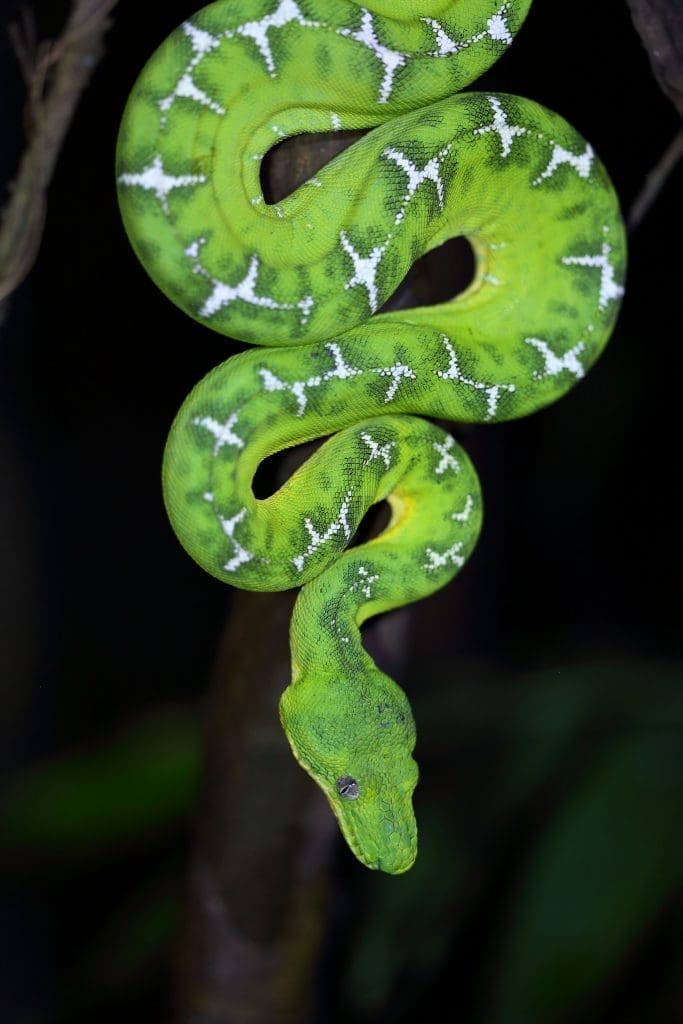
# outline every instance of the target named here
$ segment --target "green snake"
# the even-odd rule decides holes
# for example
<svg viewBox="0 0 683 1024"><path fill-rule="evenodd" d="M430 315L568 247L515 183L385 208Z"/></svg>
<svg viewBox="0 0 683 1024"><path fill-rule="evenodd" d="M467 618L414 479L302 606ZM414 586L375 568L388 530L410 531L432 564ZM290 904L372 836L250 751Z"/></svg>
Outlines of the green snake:
<svg viewBox="0 0 683 1024"><path fill-rule="evenodd" d="M592 148L562 118L532 101L506 94L458 93L507 51L532 0L375 0L366 7L344 0L223 0L197 12L165 41L144 68L128 102L118 140L117 177L122 215L132 245L153 280L183 311L215 331L260 346L226 360L194 388L171 427L162 477L168 515L182 545L205 570L226 583L255 591L301 587L291 623L292 677L280 700L281 720L295 757L325 792L351 850L365 865L391 873L407 871L416 857L414 722L406 695L371 659L361 644L360 627L370 617L426 596L450 581L472 553L482 521L482 497L472 462L452 437L426 418L490 423L524 416L556 400L583 377L609 338L623 292L625 243L618 203L607 175ZM465 292L441 305L378 313L417 258L455 236L466 236L475 252L475 277ZM285 137L341 130L373 129L285 199L268 204L258 176L264 155ZM325 441L274 495L256 500L251 483L262 460L289 447L323 437ZM392 514L386 530L365 544L348 547L368 507L386 499Z"/></svg>

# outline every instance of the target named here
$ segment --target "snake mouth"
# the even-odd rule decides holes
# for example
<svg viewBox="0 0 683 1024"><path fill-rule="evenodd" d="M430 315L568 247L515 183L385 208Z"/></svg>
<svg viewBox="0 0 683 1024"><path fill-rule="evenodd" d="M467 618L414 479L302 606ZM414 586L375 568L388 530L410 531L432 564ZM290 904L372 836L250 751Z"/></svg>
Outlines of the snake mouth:
<svg viewBox="0 0 683 1024"><path fill-rule="evenodd" d="M408 854L405 860L397 862L383 860L379 858L374 866L377 869L393 875L397 875L405 873L412 867L415 862L417 854L417 847Z"/></svg>
<svg viewBox="0 0 683 1024"><path fill-rule="evenodd" d="M348 810L341 807L325 786L323 786L344 838L353 854L362 864L370 869L382 871L389 874L396 875L406 873L413 865L417 856L417 832L413 822L410 837L396 843L385 841L380 845L375 838L361 838L357 826ZM393 835L401 835L396 830Z"/></svg>
<svg viewBox="0 0 683 1024"><path fill-rule="evenodd" d="M373 857L358 839L357 835L340 821L342 832L350 848L358 860L368 868L394 875L402 874L408 871L414 864L417 854L417 845L416 841L411 844L389 852L383 852Z"/></svg>

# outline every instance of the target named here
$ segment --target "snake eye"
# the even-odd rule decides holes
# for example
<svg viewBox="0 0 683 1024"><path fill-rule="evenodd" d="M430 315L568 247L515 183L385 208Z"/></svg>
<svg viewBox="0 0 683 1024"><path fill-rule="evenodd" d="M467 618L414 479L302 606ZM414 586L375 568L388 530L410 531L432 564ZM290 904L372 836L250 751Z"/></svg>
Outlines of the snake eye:
<svg viewBox="0 0 683 1024"><path fill-rule="evenodd" d="M342 798L348 800L356 800L360 794L359 786L356 780L349 776L342 776L337 781L337 791Z"/></svg>

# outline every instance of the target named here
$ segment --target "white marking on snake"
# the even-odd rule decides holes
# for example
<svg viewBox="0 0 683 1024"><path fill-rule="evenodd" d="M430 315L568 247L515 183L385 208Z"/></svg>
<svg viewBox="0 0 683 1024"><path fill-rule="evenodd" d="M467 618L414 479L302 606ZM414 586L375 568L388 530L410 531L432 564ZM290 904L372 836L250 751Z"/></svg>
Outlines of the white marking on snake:
<svg viewBox="0 0 683 1024"><path fill-rule="evenodd" d="M340 241L344 251L351 257L353 264L353 274L344 286L346 291L358 284L366 289L371 312L375 312L378 305L378 299L376 281L376 276L379 263L386 249L386 242L381 246L374 247L368 257L362 257L354 248L344 230L340 234Z"/></svg>
<svg viewBox="0 0 683 1024"><path fill-rule="evenodd" d="M293 22L305 27L319 27L319 23L306 19L302 14L297 4L292 0L282 0L274 12L260 19L245 23L232 30L226 30L224 34L226 38L232 38L237 35L252 39L264 60L268 72L271 77L276 77L277 72L268 33L271 29L284 27Z"/></svg>
<svg viewBox="0 0 683 1024"><path fill-rule="evenodd" d="M293 557L292 561L299 572L303 570L305 560L313 555L320 547L342 531L347 540L351 538L351 530L348 520L348 515L352 491L348 490L343 498L337 518L332 521L323 533L320 533L309 518L304 519L304 525L310 539L307 547L302 553Z"/></svg>
<svg viewBox="0 0 683 1024"><path fill-rule="evenodd" d="M273 310L285 311L299 309L301 314L300 321L303 325L307 320L314 302L312 296L306 296L297 303L281 303L269 296L259 295L255 291L260 262L257 254L252 255L247 271L244 277L233 286L212 276L203 266L201 260L201 248L205 243L205 238L199 238L185 249L185 253L193 262L193 272L206 278L213 286L213 290L199 310L199 315L209 318L236 300L240 300L252 305Z"/></svg>
<svg viewBox="0 0 683 1024"><path fill-rule="evenodd" d="M342 125L341 124L341 119L339 114L332 112L330 113L331 123L334 130L340 130Z"/></svg>
<svg viewBox="0 0 683 1024"><path fill-rule="evenodd" d="M224 423L221 423L212 417L207 416L193 418L192 424L206 428L215 437L215 444L213 450L213 455L216 456L221 448L227 445L236 447L240 449L244 448L244 442L232 429L236 424L238 417L237 413L232 413Z"/></svg>
<svg viewBox="0 0 683 1024"><path fill-rule="evenodd" d="M435 185L440 209L443 210L444 198L444 188L440 173L440 161L449 153L450 145L443 149L426 163L424 167L419 168L404 154L392 147L386 148L381 155L395 162L398 167L407 174L407 191L401 202L401 207L395 218L395 224L399 224L405 213L406 208L419 186L426 181L432 181Z"/></svg>
<svg viewBox="0 0 683 1024"><path fill-rule="evenodd" d="M312 295L308 295L296 303L296 306L300 309L301 313L300 323L303 325L307 322L311 311L314 306L315 301Z"/></svg>
<svg viewBox="0 0 683 1024"><path fill-rule="evenodd" d="M576 265L600 269L600 282L598 303L600 310L604 310L610 301L619 299L624 293L624 288L616 282L614 268L610 262L609 257L611 246L606 242L602 244L601 254L563 257L561 262L566 265Z"/></svg>
<svg viewBox="0 0 683 1024"><path fill-rule="evenodd" d="M571 152L560 145L553 143L553 148L550 160L544 171L532 181L532 186L537 186L543 180L552 176L557 168L564 164L568 164L574 168L580 177L585 179L589 177L594 157L594 151L588 142L584 152L578 155Z"/></svg>
<svg viewBox="0 0 683 1024"><path fill-rule="evenodd" d="M384 73L379 93L379 103L387 103L393 88L394 76L397 69L405 64L408 56L393 50L380 43L375 32L372 15L368 10L361 8L362 14L361 26L359 30L346 29L339 29L338 34L356 40L368 48L379 60L383 65Z"/></svg>
<svg viewBox="0 0 683 1024"><path fill-rule="evenodd" d="M416 379L416 375L410 367L397 361L392 366L384 368L375 368L371 371L383 377L391 377L392 380L386 392L384 401L387 403L393 400L402 380L405 379Z"/></svg>
<svg viewBox="0 0 683 1024"><path fill-rule="evenodd" d="M502 384L490 385L465 377L460 370L458 360L454 348L446 335L440 336L446 347L449 357L449 365L446 371L435 371L438 376L445 380L452 379L482 392L486 395L487 407L487 421L495 416L501 392L515 392L515 384Z"/></svg>
<svg viewBox="0 0 683 1024"><path fill-rule="evenodd" d="M494 41L499 41L504 42L507 46L511 45L513 38L505 19L505 15L510 4L506 2L502 4L497 13L487 20L487 30L481 34L480 38L484 38L488 36ZM477 42L479 37L473 37Z"/></svg>
<svg viewBox="0 0 683 1024"><path fill-rule="evenodd" d="M249 562L254 558L253 553L244 548L234 536L235 529L244 519L247 513L246 507L243 507L237 514L230 518L225 518L219 514L218 518L223 530L232 543L234 551L233 555L223 567L226 572L235 572L240 566Z"/></svg>
<svg viewBox="0 0 683 1024"><path fill-rule="evenodd" d="M436 45L437 49L429 52L429 56L438 57L456 53L470 45L467 41L459 43L452 39L438 20L430 17L423 17L420 19L431 28L434 33Z"/></svg>
<svg viewBox="0 0 683 1024"><path fill-rule="evenodd" d="M543 357L545 366L542 371L535 371L533 375L536 379L543 379L550 376L555 376L565 369L571 372L577 379L581 379L585 374L585 369L577 356L585 349L585 342L579 342L568 351L560 356L553 352L544 340L530 337L524 339L526 343L537 349Z"/></svg>
<svg viewBox="0 0 683 1024"><path fill-rule="evenodd" d="M337 343L326 343L325 348L334 361L334 367L321 374L314 375L305 380L298 380L290 383L284 381L279 378L266 367L259 369L265 391L288 391L295 396L297 403L297 416L303 415L308 403L307 389L318 387L332 379L345 379L362 374L363 370L346 363L340 347Z"/></svg>
<svg viewBox="0 0 683 1024"><path fill-rule="evenodd" d="M451 518L453 521L465 523L469 518L474 506L473 496L468 493L463 509L459 512L455 512L451 514Z"/></svg>
<svg viewBox="0 0 683 1024"><path fill-rule="evenodd" d="M420 19L430 26L434 32L437 49L428 54L433 57L439 57L458 52L488 37L492 40L504 42L508 47L512 42L513 38L505 18L509 4L507 2L502 4L496 13L488 19L484 30L465 40L459 42L452 39L441 24L434 18L424 17Z"/></svg>
<svg viewBox="0 0 683 1024"><path fill-rule="evenodd" d="M145 190L154 192L162 207L164 214L169 215L168 196L173 189L187 187L205 183L207 178L203 175L170 175L164 170L162 157L157 154L149 166L138 172L125 172L119 175L118 182L123 185L140 187Z"/></svg>
<svg viewBox="0 0 683 1024"><path fill-rule="evenodd" d="M493 123L475 129L474 135L482 135L491 132L498 134L501 144L501 157L506 158L511 151L513 141L515 137L520 137L526 133L527 129L523 127L509 123L507 115L498 99L488 95L487 99L492 109L494 116Z"/></svg>
<svg viewBox="0 0 683 1024"><path fill-rule="evenodd" d="M465 562L465 558L459 554L463 546L463 542L460 541L455 543L445 551L440 553L431 548L426 548L426 554L429 561L425 563L423 567L429 572L433 571L438 568L445 567L449 563L461 569Z"/></svg>
<svg viewBox="0 0 683 1024"><path fill-rule="evenodd" d="M358 578L351 586L349 592L360 590L364 597L370 599L372 596L372 587L380 578L378 574L369 572L365 566L362 565L358 567Z"/></svg>
<svg viewBox="0 0 683 1024"><path fill-rule="evenodd" d="M367 466L376 459L382 459L387 469L391 467L391 450L395 445L395 441L388 442L383 445L378 442L368 433L363 433L359 436L369 447L370 453L367 459L363 462L363 466Z"/></svg>
<svg viewBox="0 0 683 1024"><path fill-rule="evenodd" d="M158 105L162 113L161 120L162 128L166 125L166 115L177 98L189 99L211 110L220 116L224 116L227 111L197 86L192 77L192 73L204 56L220 44L220 39L203 30L196 27L189 22L185 22L181 27L191 44L193 55L189 63L183 72L173 90L169 95L158 101Z"/></svg>
<svg viewBox="0 0 683 1024"><path fill-rule="evenodd" d="M433 442L433 449L442 457L435 469L436 475L443 475L447 469L451 469L457 474L460 470L460 464L456 457L450 452L454 445L454 439L448 435L443 443L437 442Z"/></svg>

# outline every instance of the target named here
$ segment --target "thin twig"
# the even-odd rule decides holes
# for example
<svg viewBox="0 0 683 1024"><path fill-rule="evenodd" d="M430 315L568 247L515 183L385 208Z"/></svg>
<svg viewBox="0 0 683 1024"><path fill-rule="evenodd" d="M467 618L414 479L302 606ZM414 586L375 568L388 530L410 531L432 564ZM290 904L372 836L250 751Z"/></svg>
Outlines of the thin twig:
<svg viewBox="0 0 683 1024"><path fill-rule="evenodd" d="M681 127L651 172L647 175L643 186L632 204L627 217L627 225L629 233L635 231L644 218L679 161L683 155L683 127Z"/></svg>
<svg viewBox="0 0 683 1024"><path fill-rule="evenodd" d="M37 48L35 19L31 10L22 5L19 10L19 21L9 24L7 31L19 63L23 79L28 90L31 86Z"/></svg>
<svg viewBox="0 0 683 1024"><path fill-rule="evenodd" d="M0 221L0 307L27 276L35 260L41 242L45 218L47 190L61 148L80 96L87 86L101 53L102 39L109 25L108 15L119 0L74 0L62 37L37 44L33 16L25 10L21 14L21 22L10 27L10 35L27 88L25 117L27 142L17 175L10 187L10 196Z"/></svg>

